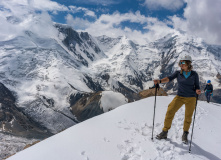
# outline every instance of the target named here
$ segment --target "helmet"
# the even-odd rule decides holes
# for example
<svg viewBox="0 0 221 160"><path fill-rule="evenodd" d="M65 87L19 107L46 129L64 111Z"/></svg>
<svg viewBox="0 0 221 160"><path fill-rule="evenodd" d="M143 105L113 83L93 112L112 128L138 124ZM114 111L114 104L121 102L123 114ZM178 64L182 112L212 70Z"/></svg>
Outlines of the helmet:
<svg viewBox="0 0 221 160"><path fill-rule="evenodd" d="M191 61L192 63L192 59L191 56L187 55L183 55L185 56L182 56L180 60L182 60Z"/></svg>
<svg viewBox="0 0 221 160"><path fill-rule="evenodd" d="M207 83L211 83L211 80L208 80Z"/></svg>

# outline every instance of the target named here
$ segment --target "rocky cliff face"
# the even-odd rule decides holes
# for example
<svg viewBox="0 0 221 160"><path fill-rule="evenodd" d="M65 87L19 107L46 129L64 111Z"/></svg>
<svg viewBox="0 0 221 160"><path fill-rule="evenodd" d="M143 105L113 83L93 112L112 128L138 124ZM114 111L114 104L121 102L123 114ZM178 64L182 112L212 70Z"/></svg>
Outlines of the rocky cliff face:
<svg viewBox="0 0 221 160"><path fill-rule="evenodd" d="M167 96L168 94L161 88L160 88L156 90L156 88L152 88L150 89L144 90L140 92L139 91L139 95L141 99L143 98L152 97L150 96L155 96L156 93L156 96Z"/></svg>
<svg viewBox="0 0 221 160"><path fill-rule="evenodd" d="M74 98L77 100L71 105L71 110L72 112L76 117L79 121L83 121L93 117L101 114L105 112L103 110L100 106L101 92L96 92L98 93L88 93L78 94L74 97L74 95L71 96L72 100ZM77 96L81 96L77 99L75 97L79 97Z"/></svg>
<svg viewBox="0 0 221 160"><path fill-rule="evenodd" d="M87 67L93 62L101 58L102 58L106 57L102 50L99 47L95 42L92 36L87 33L88 32L83 32L79 33L74 30L70 27L66 25L59 24L55 24L55 27L58 29L60 36L64 37L62 40L62 42L71 53L73 53L75 59L76 59L82 64Z"/></svg>

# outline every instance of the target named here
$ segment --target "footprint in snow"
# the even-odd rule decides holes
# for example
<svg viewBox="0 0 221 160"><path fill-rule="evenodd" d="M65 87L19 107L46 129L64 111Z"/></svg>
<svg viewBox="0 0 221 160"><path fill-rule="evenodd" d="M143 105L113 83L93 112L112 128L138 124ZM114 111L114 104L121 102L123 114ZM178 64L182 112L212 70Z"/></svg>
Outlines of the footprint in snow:
<svg viewBox="0 0 221 160"><path fill-rule="evenodd" d="M136 136L137 134L139 135L148 136L150 134L152 126L147 124L148 123L144 123L140 124L136 122L128 122L126 120L118 122L118 127L128 131L132 131L132 136ZM159 126L161 124L159 123L157 124L155 124Z"/></svg>
<svg viewBox="0 0 221 160"><path fill-rule="evenodd" d="M141 160L143 159L141 153L142 155L142 149L136 145L136 144L131 141L133 140L128 140L124 141L124 144L121 144L116 147L119 149L121 157L122 157L121 160Z"/></svg>
<svg viewBox="0 0 221 160"><path fill-rule="evenodd" d="M89 159L85 153L87 152L83 151L82 150L81 155L84 156L84 160L89 160Z"/></svg>
<svg viewBox="0 0 221 160"><path fill-rule="evenodd" d="M110 140L108 140L108 139L104 137L103 141L104 140L106 142L110 142Z"/></svg>

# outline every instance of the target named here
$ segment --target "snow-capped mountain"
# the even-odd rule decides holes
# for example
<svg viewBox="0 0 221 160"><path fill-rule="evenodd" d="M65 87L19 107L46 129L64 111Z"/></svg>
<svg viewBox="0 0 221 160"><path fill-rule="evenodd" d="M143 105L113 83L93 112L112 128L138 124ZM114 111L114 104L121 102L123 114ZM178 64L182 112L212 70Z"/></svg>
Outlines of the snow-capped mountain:
<svg viewBox="0 0 221 160"><path fill-rule="evenodd" d="M62 159L69 160L93 160L147 160L151 159L160 160L170 159L201 160L217 160L221 159L221 154L220 150L221 146L221 138L219 134L221 130L221 126L219 125L220 119L221 109L220 105L214 104L208 104L202 101L198 101L193 136L191 146L191 153L189 153L189 145L183 144L181 139L183 132L183 125L185 110L184 106L176 113L170 130L169 130L167 140L159 140L155 139L155 136L162 131L165 115L168 105L175 96L165 96L161 97L157 97L156 109L155 126L153 134L154 138L152 141L152 134L154 103L155 98L151 97L135 102L124 105L112 111L93 118L78 124L29 148L18 153L13 156L8 158L8 160L37 160L41 159L54 160L58 160ZM190 139L192 132L192 124L188 138Z"/></svg>
<svg viewBox="0 0 221 160"><path fill-rule="evenodd" d="M134 88L134 90L141 90L150 86L146 83L154 78L162 78L169 75L179 68L178 65L179 60L184 54L188 54L192 56L193 60L193 65L194 69L199 73L200 77L201 84L204 85L208 79L212 80L213 84L216 89L220 88L220 78L221 68L220 64L221 58L221 46L213 46L205 44L202 39L186 35L185 33L178 33L170 34L156 41L151 43L144 46L135 44L130 40L125 37L120 37L115 39L104 36L96 38L101 46L108 57L108 60L104 61L99 61L94 63L91 68L95 70L99 73L103 71L104 75L105 74L109 73L112 78L117 79L125 85Z"/></svg>
<svg viewBox="0 0 221 160"><path fill-rule="evenodd" d="M73 120L55 111L57 110L63 112L74 119L74 116L70 112L68 108L69 106L69 101L68 101L70 94L79 91L89 92L94 91L87 86L92 82L89 82L88 76L86 76L80 71L80 67L84 65L88 66L93 61L101 58L105 56L87 33L79 33L65 26L61 30L61 25L56 25L59 31L57 39L53 38L43 38L29 31L25 32L24 36L17 37L8 41L0 42L1 68L1 82L8 88L16 94L18 106L31 117L50 128L51 131L55 133L60 130L64 129L73 125L74 124ZM60 39L58 38L62 36L66 38ZM69 48L65 47L68 43ZM66 35L68 31L71 32ZM53 125L51 128L49 124Z"/></svg>

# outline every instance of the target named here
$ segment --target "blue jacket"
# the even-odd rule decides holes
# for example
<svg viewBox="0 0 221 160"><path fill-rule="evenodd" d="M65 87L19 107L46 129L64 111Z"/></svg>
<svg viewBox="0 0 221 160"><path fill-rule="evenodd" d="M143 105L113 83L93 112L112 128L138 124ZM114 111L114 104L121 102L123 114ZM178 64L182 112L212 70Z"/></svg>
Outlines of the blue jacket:
<svg viewBox="0 0 221 160"><path fill-rule="evenodd" d="M180 71L177 71L172 74L173 75L168 76L169 80L170 81L175 80L173 79L177 78L178 86L178 91L177 95L183 97L196 97L196 89L200 89L199 82L199 77L197 73L198 72L192 71L191 72L191 73L189 77L187 78L185 78L183 74L182 75Z"/></svg>
<svg viewBox="0 0 221 160"><path fill-rule="evenodd" d="M213 90L213 85L211 84L209 85L207 84L204 90L205 91L206 90L211 92L212 94Z"/></svg>

